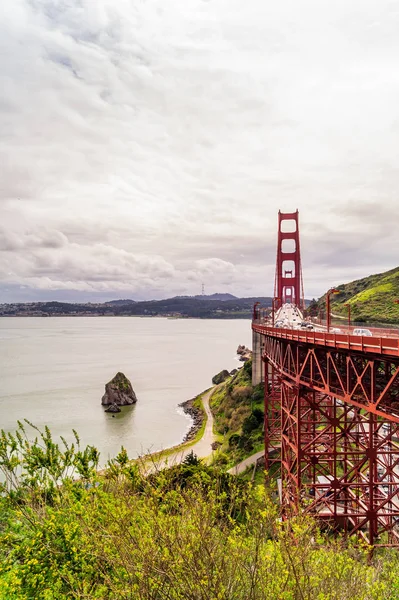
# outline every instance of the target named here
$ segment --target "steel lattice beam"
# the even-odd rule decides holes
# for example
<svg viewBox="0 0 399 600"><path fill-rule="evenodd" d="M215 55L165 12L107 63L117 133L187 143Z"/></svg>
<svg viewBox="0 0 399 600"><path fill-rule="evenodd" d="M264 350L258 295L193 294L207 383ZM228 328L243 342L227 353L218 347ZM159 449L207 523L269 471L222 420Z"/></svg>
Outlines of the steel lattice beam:
<svg viewBox="0 0 399 600"><path fill-rule="evenodd" d="M363 538L373 545L399 545L399 494L399 356L393 355L363 353L352 349L331 347L327 344L306 343L302 340L291 339L268 327L268 334L264 333L265 393L265 452L267 469L278 453L281 466L281 498L283 515L296 513L300 507L326 521L332 527Z"/></svg>

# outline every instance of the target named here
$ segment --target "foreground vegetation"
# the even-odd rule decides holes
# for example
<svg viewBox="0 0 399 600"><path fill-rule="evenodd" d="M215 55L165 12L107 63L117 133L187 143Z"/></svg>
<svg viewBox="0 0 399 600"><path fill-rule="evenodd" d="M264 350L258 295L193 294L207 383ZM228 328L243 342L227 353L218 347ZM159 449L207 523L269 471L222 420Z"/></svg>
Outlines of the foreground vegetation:
<svg viewBox="0 0 399 600"><path fill-rule="evenodd" d="M399 305L394 302L399 298L399 267L383 273L374 275L345 284L336 287L341 293L330 296L332 313L347 317L348 309L344 304L349 304L351 308L351 315L352 321L371 323L372 322L399 323ZM312 303L309 309L316 314L320 310L325 311L326 298L324 294L317 303Z"/></svg>
<svg viewBox="0 0 399 600"><path fill-rule="evenodd" d="M301 518L282 524L264 486L251 485L203 464L191 453L180 466L143 477L137 464L130 463L124 450L110 463L106 476L97 475L98 453L92 446L81 450L77 436L74 444L55 443L48 429L31 444L22 424L16 436L3 433L0 439L0 463L5 478L0 499L0 597L6 600L125 599L159 600L202 599L267 600L386 599L397 598L399 593L398 559L396 553L388 554L368 565L366 550L346 546L318 530L312 520Z"/></svg>

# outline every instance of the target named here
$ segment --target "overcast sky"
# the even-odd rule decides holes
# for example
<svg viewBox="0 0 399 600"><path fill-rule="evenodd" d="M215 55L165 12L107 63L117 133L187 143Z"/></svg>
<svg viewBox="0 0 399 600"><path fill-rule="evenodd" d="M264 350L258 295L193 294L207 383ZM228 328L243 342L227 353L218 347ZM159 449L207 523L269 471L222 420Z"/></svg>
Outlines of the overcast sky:
<svg viewBox="0 0 399 600"><path fill-rule="evenodd" d="M0 7L0 303L36 299L94 300L127 297L138 299L201 293L202 282L206 293L229 292L239 296L269 295L273 293L278 212L299 210L305 297L320 296L331 286L399 266L399 3L394 0L135 0L1 0Z"/></svg>

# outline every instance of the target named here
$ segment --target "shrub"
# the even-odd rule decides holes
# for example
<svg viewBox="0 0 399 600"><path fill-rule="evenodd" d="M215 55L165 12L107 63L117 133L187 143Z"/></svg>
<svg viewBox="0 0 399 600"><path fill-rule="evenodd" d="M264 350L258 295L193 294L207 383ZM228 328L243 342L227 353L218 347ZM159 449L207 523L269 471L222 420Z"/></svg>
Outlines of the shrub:
<svg viewBox="0 0 399 600"><path fill-rule="evenodd" d="M257 429L259 423L255 415L252 412L244 421L242 427L242 431L244 435L246 435L250 434L253 430Z"/></svg>
<svg viewBox="0 0 399 600"><path fill-rule="evenodd" d="M250 386L236 386L232 393L232 398L237 401L241 402L250 398L252 394L252 387Z"/></svg>
<svg viewBox="0 0 399 600"><path fill-rule="evenodd" d="M244 420L250 413L250 407L245 404L240 404L233 413L230 422L230 431L235 432L241 428Z"/></svg>
<svg viewBox="0 0 399 600"><path fill-rule="evenodd" d="M229 439L229 447L232 448L236 447L239 445L241 438L242 437L238 434L232 434Z"/></svg>
<svg viewBox="0 0 399 600"><path fill-rule="evenodd" d="M190 466L197 466L201 464L201 461L196 454L195 455L192 449L191 452L186 456L182 462L183 465Z"/></svg>
<svg viewBox="0 0 399 600"><path fill-rule="evenodd" d="M143 478L132 466L124 449L111 464L106 478L91 476L91 480L72 480L65 466L65 453L58 454L48 431L34 443L25 443L25 438L5 435L1 438L0 466L8 482L15 481L17 488L4 487L0 500L0 596L6 600L191 600L195 599L274 600L278 598L289 600L386 600L398 597L398 560L396 552L373 564L367 564L368 552L345 545L341 539L333 540L319 531L314 520L300 516L287 522L281 522L265 488L238 482L234 477L220 473L198 462L193 453L187 463ZM25 479L32 457L41 457L41 466L37 465L30 473L34 479L36 470L41 483ZM69 448L68 463L93 452ZM52 476L57 472L62 474L54 490ZM24 494L14 493L22 485Z"/></svg>
<svg viewBox="0 0 399 600"><path fill-rule="evenodd" d="M245 361L243 369L249 378L252 378L252 360Z"/></svg>
<svg viewBox="0 0 399 600"><path fill-rule="evenodd" d="M259 384L253 388L252 399L253 402L256 403L263 402L264 396L264 384Z"/></svg>
<svg viewBox="0 0 399 600"><path fill-rule="evenodd" d="M258 408L255 408L252 413L256 420L258 425L263 424L264 420L264 411Z"/></svg>

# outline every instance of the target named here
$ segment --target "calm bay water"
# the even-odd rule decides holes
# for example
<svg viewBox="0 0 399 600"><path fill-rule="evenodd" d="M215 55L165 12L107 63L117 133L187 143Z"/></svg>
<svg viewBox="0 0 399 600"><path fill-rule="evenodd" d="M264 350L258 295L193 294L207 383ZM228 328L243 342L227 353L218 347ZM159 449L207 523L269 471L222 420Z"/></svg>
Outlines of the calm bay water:
<svg viewBox="0 0 399 600"><path fill-rule="evenodd" d="M251 347L251 325L249 320L205 320L152 318L62 317L57 318L0 318L0 427L6 430L15 430L17 420L28 419L41 428L47 423L55 436L62 435L71 440L71 429L76 429L83 444L93 444L100 450L102 464L119 451L121 445L125 446L132 457L145 452L159 450L179 443L192 423L177 405L211 386L211 377L224 368L230 370L240 365L234 353L239 343ZM114 417L106 413L100 403L105 384L118 372L122 371L131 381L139 401L134 407L128 407Z"/></svg>

